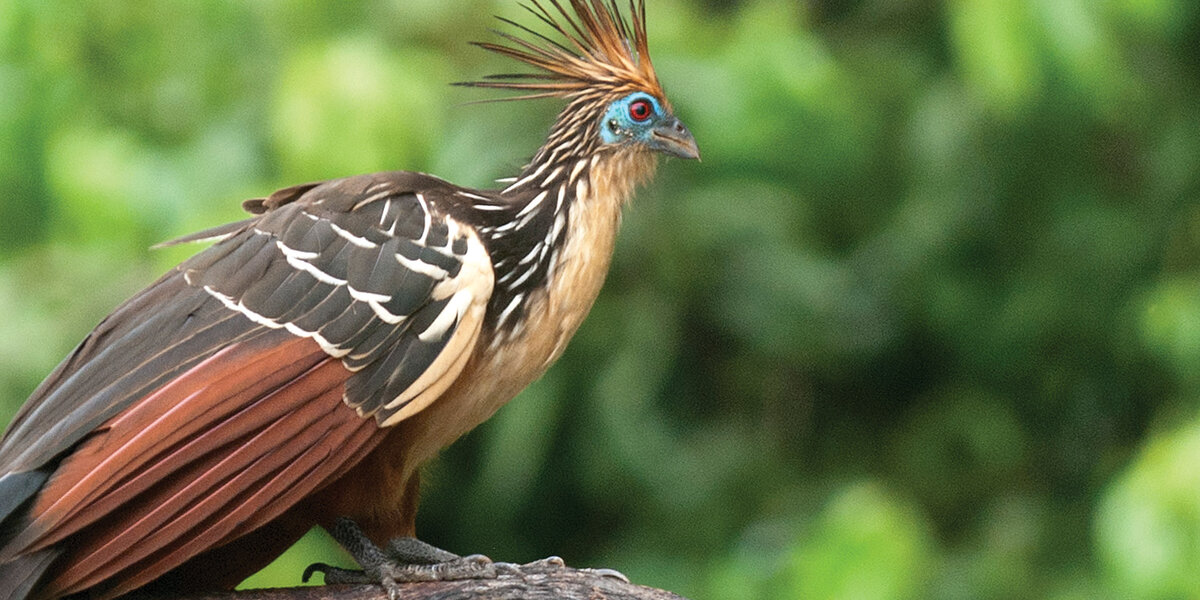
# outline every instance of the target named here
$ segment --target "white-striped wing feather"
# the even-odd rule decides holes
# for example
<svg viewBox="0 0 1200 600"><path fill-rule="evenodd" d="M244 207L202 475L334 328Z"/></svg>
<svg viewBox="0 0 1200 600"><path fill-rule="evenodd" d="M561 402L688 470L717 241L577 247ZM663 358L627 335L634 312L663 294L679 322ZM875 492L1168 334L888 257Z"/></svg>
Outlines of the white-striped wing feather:
<svg viewBox="0 0 1200 600"><path fill-rule="evenodd" d="M283 329L313 341L353 373L346 385L346 402L364 416L374 416L381 425L392 425L428 406L457 378L477 341L493 285L493 270L486 250L473 230L437 209L444 181L403 173L391 181L384 174L339 180L316 186L290 203L271 209L250 225L226 238L189 263L185 274L188 284L200 287L230 310L238 312L260 326ZM428 183L433 189L414 189L413 181Z"/></svg>

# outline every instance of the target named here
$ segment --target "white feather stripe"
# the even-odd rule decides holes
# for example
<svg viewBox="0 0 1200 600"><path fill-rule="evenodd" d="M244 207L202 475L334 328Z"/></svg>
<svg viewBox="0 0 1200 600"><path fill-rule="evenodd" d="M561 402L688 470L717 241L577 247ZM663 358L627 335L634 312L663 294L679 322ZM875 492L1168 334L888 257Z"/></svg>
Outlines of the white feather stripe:
<svg viewBox="0 0 1200 600"><path fill-rule="evenodd" d="M255 323L273 329L283 328L283 325L273 320L251 310L247 308L239 302L207 285L202 288L210 295L219 300L226 308L242 314Z"/></svg>
<svg viewBox="0 0 1200 600"><path fill-rule="evenodd" d="M437 400L456 380L466 365L480 336L486 305L485 301L474 303L460 322L458 328L449 342L431 366L402 394L385 407L390 408L400 407L401 409L380 424L384 427L394 425L416 414Z"/></svg>
<svg viewBox="0 0 1200 600"><path fill-rule="evenodd" d="M557 199L555 209L555 214L561 214L566 192L566 186L569 185L565 183L559 185Z"/></svg>
<svg viewBox="0 0 1200 600"><path fill-rule="evenodd" d="M391 325L396 325L401 323L407 319L407 316L393 314L381 305L380 301L367 301L367 303L372 309L380 320Z"/></svg>
<svg viewBox="0 0 1200 600"><path fill-rule="evenodd" d="M358 290L351 286L347 286L347 289L352 298L364 302L387 302L391 300L391 296L388 295Z"/></svg>
<svg viewBox="0 0 1200 600"><path fill-rule="evenodd" d="M385 203L383 210L382 210L379 222L379 226L382 227L385 223L387 219L388 215L391 210L392 206L392 199L388 198ZM393 222L393 229L395 224Z"/></svg>
<svg viewBox="0 0 1200 600"><path fill-rule="evenodd" d="M294 249L289 247L282 242L282 240L276 240L275 244L280 251L289 259L293 258L301 260L309 260L319 257L319 252L303 251Z"/></svg>
<svg viewBox="0 0 1200 600"><path fill-rule="evenodd" d="M543 191L537 195L524 207L518 212L517 217L524 217L533 211L544 201L548 194L548 191Z"/></svg>
<svg viewBox="0 0 1200 600"><path fill-rule="evenodd" d="M487 202L493 202L493 200L486 197L463 190L460 190L455 193L459 196L470 199L482 201Z"/></svg>
<svg viewBox="0 0 1200 600"><path fill-rule="evenodd" d="M253 322L259 325L274 329L284 328L290 333L299 337L311 339L319 345L324 352L335 358L340 358L346 355L350 350L340 348L327 340L318 332L312 332L304 330L289 322L281 323L273 319L264 316L250 309L240 302L235 302L232 297L225 295L209 286L204 286L203 289L211 296L217 299L226 307L245 316Z"/></svg>
<svg viewBox="0 0 1200 600"><path fill-rule="evenodd" d="M463 314L472 301L470 290L460 290L454 294L429 326L418 334L418 339L423 342L430 343L442 339L456 325Z"/></svg>
<svg viewBox="0 0 1200 600"><path fill-rule="evenodd" d="M409 259L399 254L394 255L399 264L412 271L429 277L438 280L446 279L448 276L448 272L440 267L418 260Z"/></svg>
<svg viewBox="0 0 1200 600"><path fill-rule="evenodd" d="M289 322L283 324L284 328L289 332L300 337L305 337L311 339L317 343L326 353L335 358L341 358L349 353L349 349L340 347L331 343L318 332L312 332L306 331L297 326Z"/></svg>
<svg viewBox="0 0 1200 600"><path fill-rule="evenodd" d="M550 234L546 239L547 243L551 243L558 238L566 223L566 215L560 212L556 217L552 228Z"/></svg>
<svg viewBox="0 0 1200 600"><path fill-rule="evenodd" d="M582 171L587 165L588 161L585 159L579 159L576 163L571 172L569 178L569 182L574 182Z"/></svg>
<svg viewBox="0 0 1200 600"><path fill-rule="evenodd" d="M510 285L511 288L517 288L526 281L533 275L535 274L537 270L536 266L531 266L525 270L524 274L515 281L513 281Z"/></svg>
<svg viewBox="0 0 1200 600"><path fill-rule="evenodd" d="M540 244L533 246L527 254L521 258L518 262L519 265L529 264L534 259L544 246Z"/></svg>
<svg viewBox="0 0 1200 600"><path fill-rule="evenodd" d="M516 294L506 307L502 311L498 319L498 323L504 324L507 319L519 305L520 305L524 298L524 294Z"/></svg>
<svg viewBox="0 0 1200 600"><path fill-rule="evenodd" d="M319 281L331 285L338 286L345 285L347 281L328 274L322 271L313 265L300 259L288 255L286 259L289 264L297 269L308 273L314 276Z"/></svg>
<svg viewBox="0 0 1200 600"><path fill-rule="evenodd" d="M423 230L421 235L417 242L423 244L424 244L432 225L432 214L424 196L420 193L416 193L415 196L419 203L423 212L424 218Z"/></svg>
<svg viewBox="0 0 1200 600"><path fill-rule="evenodd" d="M546 187L550 185L550 183L562 173L563 167L560 165L553 170L545 179L542 183L542 187Z"/></svg>
<svg viewBox="0 0 1200 600"><path fill-rule="evenodd" d="M382 422L380 426L391 426L421 411L435 401L453 383L467 363L479 338L487 305L493 291L494 275L486 249L474 233L466 228L468 245L459 276L439 284L439 288L445 286L445 292L455 295L437 321L446 315L457 316L457 325L450 340L427 369L403 392L384 407L399 410ZM434 324L425 331L433 332ZM458 302L464 303L461 308L457 307ZM447 310L454 305L454 311Z"/></svg>
<svg viewBox="0 0 1200 600"><path fill-rule="evenodd" d="M502 233L510 231L516 229L519 223L516 221L510 221L492 230L497 233Z"/></svg>
<svg viewBox="0 0 1200 600"><path fill-rule="evenodd" d="M507 193L537 178L542 174L549 163L542 162L533 173L521 179L515 181L505 189L502 193Z"/></svg>
<svg viewBox="0 0 1200 600"><path fill-rule="evenodd" d="M379 245L363 237L354 234L340 227L331 221L327 221L334 232L354 245L362 248L373 249Z"/></svg>
<svg viewBox="0 0 1200 600"><path fill-rule="evenodd" d="M368 205L381 199L387 198L392 195L392 190L388 189L384 189L369 194L363 199L357 202L351 209L353 211L359 210L363 207ZM373 187L367 191L372 192L376 186L372 186ZM384 211L385 215L387 210L385 207Z"/></svg>

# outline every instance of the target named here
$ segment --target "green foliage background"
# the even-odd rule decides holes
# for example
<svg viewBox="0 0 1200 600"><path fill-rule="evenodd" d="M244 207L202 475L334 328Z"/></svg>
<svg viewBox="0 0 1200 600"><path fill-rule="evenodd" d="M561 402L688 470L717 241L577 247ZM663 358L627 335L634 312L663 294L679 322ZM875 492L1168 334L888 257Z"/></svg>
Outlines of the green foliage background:
<svg viewBox="0 0 1200 600"><path fill-rule="evenodd" d="M628 214L607 288L566 356L544 379L431 466L420 525L424 538L450 549L519 561L560 553L572 564L616 567L637 580L703 599L1013 598L1200 598L1200 143L1200 3L1166 0L648 0L654 60L676 108L700 141L703 163L666 162ZM0 1L0 409L9 414L85 333L112 308L194 249L147 250L156 241L239 218L239 201L292 183L382 169L420 169L477 187L514 172L535 149L558 107L552 102L466 105L491 94L446 85L511 68L465 42L488 37L493 13L529 21L513 0ZM316 533L250 585L290 585L312 560L346 560Z"/></svg>

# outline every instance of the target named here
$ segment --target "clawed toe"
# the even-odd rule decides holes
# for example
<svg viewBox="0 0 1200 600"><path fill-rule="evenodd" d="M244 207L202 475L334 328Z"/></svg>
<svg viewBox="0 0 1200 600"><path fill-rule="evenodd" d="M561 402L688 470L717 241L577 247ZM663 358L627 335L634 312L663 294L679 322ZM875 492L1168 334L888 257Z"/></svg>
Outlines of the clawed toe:
<svg viewBox="0 0 1200 600"><path fill-rule="evenodd" d="M604 568L585 568L579 570L584 572L594 574L600 576L614 578L626 583L630 583L629 578L621 572L614 569Z"/></svg>
<svg viewBox="0 0 1200 600"><path fill-rule="evenodd" d="M435 564L448 562L461 558L457 555L411 537L404 537L391 540L384 551L391 560L406 564Z"/></svg>
<svg viewBox="0 0 1200 600"><path fill-rule="evenodd" d="M565 568L565 563L562 558L555 556L548 557L523 564L509 563L496 563L499 571L505 574L522 575L526 574L551 572Z"/></svg>
<svg viewBox="0 0 1200 600"><path fill-rule="evenodd" d="M403 583L476 579L491 579L503 576L522 577L532 575L553 573L567 568L562 558L553 556L523 564L497 563L483 555L458 556L411 537L392 540L383 550L376 546L354 522L347 519L339 519L330 531L335 540L362 566L362 570L350 570L319 563L311 565L305 570L303 579L306 583L315 572L323 573L326 584L352 584L375 583L383 586L393 599L399 596L399 585ZM613 569L581 569L583 571L628 582L628 578Z"/></svg>
<svg viewBox="0 0 1200 600"><path fill-rule="evenodd" d="M495 578L497 574L496 564L489 558L479 554L461 557L413 538L401 538L391 541L384 550L375 545L353 521L343 518L337 520L330 532L331 536L358 562L362 570L349 570L318 563L310 566L304 573L306 583L313 573L320 572L324 574L326 583L377 583L388 589L392 597L398 584L412 582Z"/></svg>
<svg viewBox="0 0 1200 600"><path fill-rule="evenodd" d="M302 576L302 583L308 583L314 573L321 573L324 579L324 583L328 585L343 584L355 584L376 583L377 581L361 570L352 570L321 563L314 563L305 569Z"/></svg>
<svg viewBox="0 0 1200 600"><path fill-rule="evenodd" d="M382 565L380 571L384 577L398 583L425 581L445 581L471 579L491 579L496 577L497 573L495 565L488 557L480 555L472 555L432 564L408 564L396 562Z"/></svg>
<svg viewBox="0 0 1200 600"><path fill-rule="evenodd" d="M563 558L556 556L551 556L524 564L504 563L495 563L496 570L499 575L507 575L522 576L534 574L546 574L568 569ZM602 568L584 568L577 571L593 574L598 576L614 578L626 583L630 580L622 573L614 569Z"/></svg>

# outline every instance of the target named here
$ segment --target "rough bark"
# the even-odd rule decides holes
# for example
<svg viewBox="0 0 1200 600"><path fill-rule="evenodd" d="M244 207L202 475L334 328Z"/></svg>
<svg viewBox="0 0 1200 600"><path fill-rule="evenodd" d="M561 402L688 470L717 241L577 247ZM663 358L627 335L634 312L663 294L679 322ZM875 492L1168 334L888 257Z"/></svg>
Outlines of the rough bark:
<svg viewBox="0 0 1200 600"><path fill-rule="evenodd" d="M687 600L671 592L632 584L613 576L569 568L560 568L550 572L523 572L501 575L493 579L407 583L398 587L398 593L391 598L381 585L334 585L311 587L248 590L175 597L169 600ZM152 600L168 600L165 596Z"/></svg>

